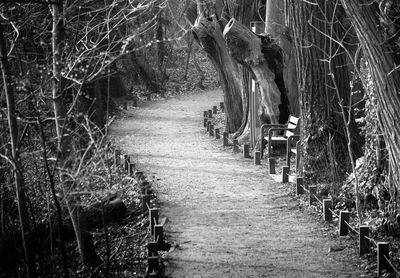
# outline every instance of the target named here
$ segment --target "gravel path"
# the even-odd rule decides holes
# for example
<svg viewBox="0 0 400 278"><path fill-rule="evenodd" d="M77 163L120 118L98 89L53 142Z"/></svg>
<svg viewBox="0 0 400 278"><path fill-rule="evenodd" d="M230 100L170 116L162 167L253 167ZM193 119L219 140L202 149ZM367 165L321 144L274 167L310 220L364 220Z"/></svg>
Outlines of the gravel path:
<svg viewBox="0 0 400 278"><path fill-rule="evenodd" d="M154 175L158 180L154 185L161 203L161 211L169 220L166 229L169 239L177 243L178 247L167 255L167 275L173 278L188 277L366 277L356 268L359 262L354 249L349 247L337 252L329 252L329 247L346 245L346 239L332 239L322 225L317 223L309 214L300 212L296 204L288 195L287 187L275 182L267 173L266 166L254 166L251 160L242 159L240 154L233 154L231 150L223 148L221 142L206 135L202 126L202 111L206 110L222 101L221 91L209 91L175 98L147 103L143 107L130 110L130 116L119 119L112 125L110 134L126 153L134 154L138 167L150 176Z"/></svg>

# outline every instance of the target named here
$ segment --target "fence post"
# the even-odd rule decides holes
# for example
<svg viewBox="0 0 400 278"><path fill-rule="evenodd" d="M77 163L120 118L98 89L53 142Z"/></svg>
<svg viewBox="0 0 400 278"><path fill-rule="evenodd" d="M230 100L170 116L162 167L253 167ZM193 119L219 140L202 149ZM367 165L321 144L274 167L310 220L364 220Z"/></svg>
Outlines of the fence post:
<svg viewBox="0 0 400 278"><path fill-rule="evenodd" d="M147 244L148 250L148 257L158 256L158 246L157 242L150 242Z"/></svg>
<svg viewBox="0 0 400 278"><path fill-rule="evenodd" d="M126 154L124 156L124 168L127 173L128 173L130 160L130 156Z"/></svg>
<svg viewBox="0 0 400 278"><path fill-rule="evenodd" d="M377 250L378 248L377 255L377 265L378 277L384 270L388 270L390 269L390 265L388 261L389 258L390 260L389 253L389 243L387 242L380 242L378 243L377 244Z"/></svg>
<svg viewBox="0 0 400 278"><path fill-rule="evenodd" d="M310 186L309 189L309 203L310 207L316 200L316 197L315 196L317 191L317 187L315 186Z"/></svg>
<svg viewBox="0 0 400 278"><path fill-rule="evenodd" d="M118 149L117 148L114 152L114 163L115 167L118 167L120 165L121 161L120 157L121 155L121 151Z"/></svg>
<svg viewBox="0 0 400 278"><path fill-rule="evenodd" d="M261 163L261 155L260 151L255 151L254 154L254 164L256 165L260 165Z"/></svg>
<svg viewBox="0 0 400 278"><path fill-rule="evenodd" d="M289 171L290 167L288 166L283 166L282 169L282 183L288 183L289 179Z"/></svg>
<svg viewBox="0 0 400 278"><path fill-rule="evenodd" d="M147 194L143 194L145 195L142 195L142 214L144 215L148 210L150 205L151 195Z"/></svg>
<svg viewBox="0 0 400 278"><path fill-rule="evenodd" d="M239 152L238 140L236 139L234 139L233 142L233 151L234 153Z"/></svg>
<svg viewBox="0 0 400 278"><path fill-rule="evenodd" d="M215 135L216 139L220 139L220 130L221 129L217 128L215 130Z"/></svg>
<svg viewBox="0 0 400 278"><path fill-rule="evenodd" d="M304 190L303 185L304 181L302 177L297 177L296 180L296 194L299 195L304 194Z"/></svg>
<svg viewBox="0 0 400 278"><path fill-rule="evenodd" d="M210 118L211 119L213 115L212 112L212 110L208 110L208 118Z"/></svg>
<svg viewBox="0 0 400 278"><path fill-rule="evenodd" d="M276 174L275 165L275 159L273 158L269 158L269 174Z"/></svg>
<svg viewBox="0 0 400 278"><path fill-rule="evenodd" d="M365 237L369 237L369 226L365 225L363 225L359 227L359 252L360 256L370 252L370 241Z"/></svg>
<svg viewBox="0 0 400 278"><path fill-rule="evenodd" d="M250 158L249 149L250 145L249 147L249 144L244 144L243 147L243 157L246 158Z"/></svg>
<svg viewBox="0 0 400 278"><path fill-rule="evenodd" d="M154 227L154 236L155 240L157 243L159 248L161 248L164 242L163 229L163 225L159 224L156 224Z"/></svg>
<svg viewBox="0 0 400 278"><path fill-rule="evenodd" d="M213 136L214 134L214 126L215 125L211 124L209 130L209 136Z"/></svg>
<svg viewBox="0 0 400 278"><path fill-rule="evenodd" d="M145 271L149 274L153 272L154 270L154 272L158 272L158 265L159 261L158 260L158 256L154 256L150 257L150 255L147 260L148 262L147 271Z"/></svg>
<svg viewBox="0 0 400 278"><path fill-rule="evenodd" d="M213 106L213 114L217 114L217 106Z"/></svg>
<svg viewBox="0 0 400 278"><path fill-rule="evenodd" d="M223 135L223 146L228 146L228 132L224 132Z"/></svg>
<svg viewBox="0 0 400 278"><path fill-rule="evenodd" d="M132 178L134 176L135 164L130 162L129 165L129 174Z"/></svg>
<svg viewBox="0 0 400 278"><path fill-rule="evenodd" d="M348 226L350 215L351 214L347 211L340 211L339 218L339 236L344 236L348 234Z"/></svg>
<svg viewBox="0 0 400 278"><path fill-rule="evenodd" d="M150 233L153 237L154 233L154 226L158 223L159 209L157 208L153 208L149 209L150 227Z"/></svg>
<svg viewBox="0 0 400 278"><path fill-rule="evenodd" d="M333 206L332 205L332 200L330 199L324 199L323 202L323 215L324 221L332 221L332 211L331 211Z"/></svg>

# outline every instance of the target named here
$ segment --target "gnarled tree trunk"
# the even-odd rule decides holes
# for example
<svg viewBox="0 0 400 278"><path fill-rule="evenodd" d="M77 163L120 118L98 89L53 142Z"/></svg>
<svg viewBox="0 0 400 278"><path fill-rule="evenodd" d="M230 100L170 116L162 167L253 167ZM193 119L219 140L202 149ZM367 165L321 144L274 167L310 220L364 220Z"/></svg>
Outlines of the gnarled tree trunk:
<svg viewBox="0 0 400 278"><path fill-rule="evenodd" d="M282 117L281 122L287 120L288 114L286 103L282 103L281 99L283 94L285 99L285 90L282 73L282 57L280 47L271 39L267 36L260 37L255 34L248 28L233 19L231 19L226 26L223 33L227 43L231 56L238 62L250 70L259 86L260 90L261 102L263 113L261 117L266 122L276 124L280 122L280 117Z"/></svg>
<svg viewBox="0 0 400 278"><path fill-rule="evenodd" d="M242 78L237 64L229 54L223 38L220 23L214 14L212 17L208 19L202 16L197 19L195 24L192 28L192 32L196 40L204 50L212 62L219 75L222 88L224 92L224 98L226 113L226 131L232 133L236 131L241 125L243 112L242 101Z"/></svg>

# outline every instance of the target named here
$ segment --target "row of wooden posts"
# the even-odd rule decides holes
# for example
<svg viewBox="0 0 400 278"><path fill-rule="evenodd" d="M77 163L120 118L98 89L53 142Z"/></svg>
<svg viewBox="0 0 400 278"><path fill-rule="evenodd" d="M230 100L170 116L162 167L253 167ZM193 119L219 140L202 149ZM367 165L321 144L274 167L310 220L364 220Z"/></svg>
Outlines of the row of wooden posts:
<svg viewBox="0 0 400 278"><path fill-rule="evenodd" d="M221 132L220 128L215 128L213 124L213 115L217 114L218 112L217 106L213 106L213 108L209 110L203 111L203 124L206 129L210 137L214 137L219 140L221 137ZM240 149L242 149L244 159L245 158L251 158L250 151L250 144L244 144L243 147L240 146L237 139L229 140L229 132L223 132L222 141L224 147L231 145L233 146L233 152L236 153L240 152ZM256 150L254 153L254 165L261 165L261 152ZM224 103L220 102L220 107L222 113L224 110Z"/></svg>
<svg viewBox="0 0 400 278"><path fill-rule="evenodd" d="M339 218L339 236L345 236L349 234L349 229L359 235L359 252L360 256L371 252L371 247L374 246L377 250L377 268L378 276L385 271L397 271L391 262L389 253L390 247L389 242L376 242L374 239L370 238L370 229L368 225L362 225L357 229L353 227L349 224L350 218L350 211L340 211L338 216L333 209L333 204L332 199L324 199L321 201L317 196L317 186L304 186L304 177L296 177L296 194L301 195L307 192L308 194L309 205L319 202L322 206L324 221L333 221L333 215ZM217 113L217 106L213 106L213 108L203 112L204 121L204 125L210 137L214 135L216 139L220 139L220 129L215 127L212 123L213 115ZM244 144L242 148L236 139L229 141L228 132L223 132L223 146L229 146L231 143L233 147L233 152L237 153L242 149L244 158L251 158L249 144ZM282 183L289 183L289 178L290 166L282 166ZM276 162L274 158L269 158L268 164L270 174L276 174ZM256 150L254 152L254 165L261 165L261 156L260 151ZM219 107L223 108L223 102L221 102Z"/></svg>
<svg viewBox="0 0 400 278"><path fill-rule="evenodd" d="M146 277L159 277L160 268L159 251L164 250L165 245L164 236L164 220L160 221L159 216L159 208L155 207L152 207L151 202L153 195L148 193L146 188L142 186L141 199L141 210L143 217L149 217L149 226L150 240L147 244L147 264ZM129 176L134 177L138 179L143 179L144 177L143 172L137 171L136 166L131 159L131 155L123 155L123 165L124 169ZM117 167L121 165L121 151L115 149L115 155L114 162Z"/></svg>

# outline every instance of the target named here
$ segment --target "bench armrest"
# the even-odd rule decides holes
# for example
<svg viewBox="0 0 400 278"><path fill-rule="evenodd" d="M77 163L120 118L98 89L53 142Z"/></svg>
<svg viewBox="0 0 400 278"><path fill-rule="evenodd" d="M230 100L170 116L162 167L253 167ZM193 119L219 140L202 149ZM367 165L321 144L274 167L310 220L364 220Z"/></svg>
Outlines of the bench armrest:
<svg viewBox="0 0 400 278"><path fill-rule="evenodd" d="M264 134L267 130L268 132L268 129L273 128L283 128L287 126L286 124L264 124L260 126L261 133L261 137L262 139Z"/></svg>
<svg viewBox="0 0 400 278"><path fill-rule="evenodd" d="M272 136L272 132L277 131L293 131L293 129L287 128L270 128L268 131L268 139L270 140Z"/></svg>

